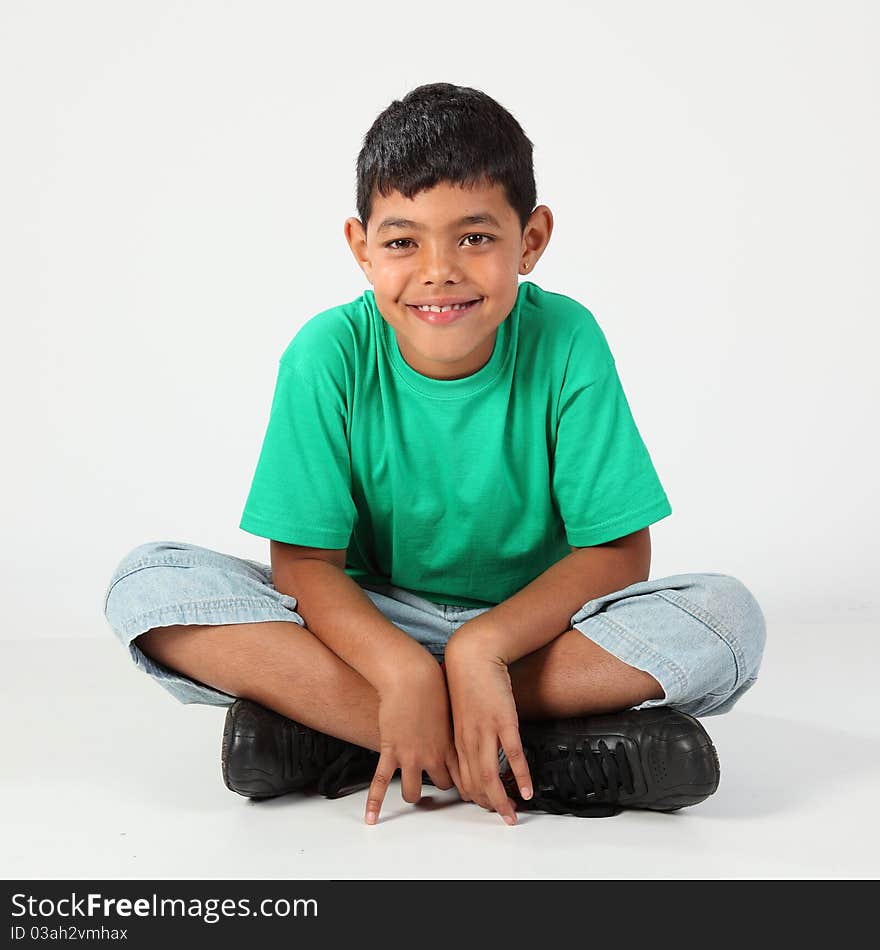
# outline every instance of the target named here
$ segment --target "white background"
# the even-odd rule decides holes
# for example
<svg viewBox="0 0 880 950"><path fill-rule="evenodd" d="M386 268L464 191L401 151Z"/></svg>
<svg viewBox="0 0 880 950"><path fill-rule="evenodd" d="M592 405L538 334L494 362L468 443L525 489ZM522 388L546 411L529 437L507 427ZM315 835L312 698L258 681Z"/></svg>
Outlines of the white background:
<svg viewBox="0 0 880 950"><path fill-rule="evenodd" d="M877 617L877 293L878 228L877 7L866 3L443 3L382 12L373 4L114 2L4 3L0 9L2 266L5 543L2 550L6 613L0 636L77 636L103 633L102 596L114 567L129 548L149 540L184 540L267 562L268 543L237 528L267 422L277 358L301 324L319 311L354 298L368 286L343 239L343 221L355 210L355 160L364 134L379 111L421 82L445 81L482 88L514 113L533 143L539 197L556 215L553 240L530 280L585 303L607 333L636 420L674 509L654 529L653 577L699 570L736 574L754 591L769 617L835 611Z"/></svg>
<svg viewBox="0 0 880 950"><path fill-rule="evenodd" d="M425 4L234 2L3 2L0 7L0 226L4 528L0 654L15 727L7 736L10 771L0 790L8 874L23 877L248 877L547 876L872 876L876 875L877 725L877 491L878 7L869 2L456 2ZM368 287L343 238L343 221L355 211L355 162L362 138L379 111L418 84L440 81L481 88L511 110L534 143L539 202L550 205L557 227L532 280L589 306L607 335L634 414L674 510L654 527L653 577L703 570L734 574L755 592L769 623L763 678L732 715L707 721L723 762L720 792L681 818L638 812L605 823L538 815L509 830L495 816L459 802L439 816L389 795L380 827L363 826L363 797L301 802L290 796L256 808L224 789L218 772L222 710L179 706L132 666L101 614L104 593L116 564L135 545L151 540L182 540L266 561L269 543L237 529L269 414L278 356L304 321Z"/></svg>

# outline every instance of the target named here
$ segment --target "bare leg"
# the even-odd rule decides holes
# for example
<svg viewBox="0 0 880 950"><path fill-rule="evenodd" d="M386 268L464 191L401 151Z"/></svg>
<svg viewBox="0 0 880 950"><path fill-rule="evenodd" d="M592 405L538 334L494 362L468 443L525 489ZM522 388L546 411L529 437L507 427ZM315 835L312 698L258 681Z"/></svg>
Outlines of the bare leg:
<svg viewBox="0 0 880 950"><path fill-rule="evenodd" d="M626 710L648 699L663 698L663 688L650 674L625 664L577 630L570 629L543 647L513 663L509 669L518 714L521 719L534 720L549 718L566 718Z"/></svg>
<svg viewBox="0 0 880 950"><path fill-rule="evenodd" d="M137 637L137 644L145 653L166 666L203 683L238 697L249 699L314 729L375 751L379 750L378 695L370 683L338 657L309 631L298 625L280 620L226 625L179 625L154 628Z"/></svg>
<svg viewBox="0 0 880 950"><path fill-rule="evenodd" d="M379 752L378 695L372 685L302 626L279 621L223 625L180 625L154 628L138 637L137 644L144 652L170 668L237 697L247 698L319 731ZM663 695L663 690L651 675L624 664L576 630L569 630L542 648L511 664L510 675L517 709L521 719L563 718L622 710Z"/></svg>

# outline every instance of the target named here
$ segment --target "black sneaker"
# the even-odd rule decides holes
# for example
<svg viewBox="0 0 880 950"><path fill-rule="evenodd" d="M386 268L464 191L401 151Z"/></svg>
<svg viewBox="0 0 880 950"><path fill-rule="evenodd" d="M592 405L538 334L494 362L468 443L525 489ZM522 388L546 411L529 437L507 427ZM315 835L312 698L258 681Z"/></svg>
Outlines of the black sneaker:
<svg viewBox="0 0 880 950"><path fill-rule="evenodd" d="M252 798L269 798L297 791L316 791L328 798L336 798L370 785L379 758L378 753L327 735L289 719L252 701L239 699L227 711L221 754L222 774L227 787L238 794Z"/></svg>
<svg viewBox="0 0 880 950"><path fill-rule="evenodd" d="M520 734L533 783L533 799L523 800L519 794L511 771L504 772L503 781L519 811L535 810L586 817L611 817L627 807L671 812L698 803L717 791L720 769L717 754L709 735L695 718L667 707L660 706L605 715L543 722L521 722Z"/></svg>

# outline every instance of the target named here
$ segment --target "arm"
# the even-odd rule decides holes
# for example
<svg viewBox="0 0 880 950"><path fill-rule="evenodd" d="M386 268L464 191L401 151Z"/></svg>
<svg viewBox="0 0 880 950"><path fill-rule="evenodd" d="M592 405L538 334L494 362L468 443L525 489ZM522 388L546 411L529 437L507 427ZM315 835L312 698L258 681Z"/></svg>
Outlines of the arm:
<svg viewBox="0 0 880 950"><path fill-rule="evenodd" d="M426 771L436 787L448 790L454 783L464 798L452 738L450 708L443 670L426 649L384 617L365 593L344 571L346 551L338 549L319 549L271 541L272 580L276 589L297 598L297 609L310 632L375 687L379 698L380 757L367 798L366 822L375 823L392 777L400 767L403 799L413 804L421 798L422 771Z"/></svg>
<svg viewBox="0 0 880 950"><path fill-rule="evenodd" d="M346 550L314 548L284 543L272 540L270 544L273 586L280 592L297 598L297 608L308 630L350 666L356 670L378 690L389 686L413 668L430 669L438 664L424 648L386 618L376 607L358 584L344 572Z"/></svg>
<svg viewBox="0 0 880 950"><path fill-rule="evenodd" d="M650 528L646 527L637 532L604 544L581 548L572 547L570 553L512 596L459 628L447 644L447 652L468 645L495 652L500 660L507 665L540 648L567 630L572 617L587 601L647 579L650 573L651 551Z"/></svg>
<svg viewBox="0 0 880 950"><path fill-rule="evenodd" d="M532 797L533 788L519 733L519 724L508 668L513 661L540 648L568 629L571 618L586 601L647 578L650 571L650 537L648 527L610 543L580 549L572 548L571 553L505 601L463 625L451 636L446 649L446 673L453 714L456 751L465 793L485 807L492 807L513 824L513 804L507 797L497 770L497 748L504 750L523 799Z"/></svg>

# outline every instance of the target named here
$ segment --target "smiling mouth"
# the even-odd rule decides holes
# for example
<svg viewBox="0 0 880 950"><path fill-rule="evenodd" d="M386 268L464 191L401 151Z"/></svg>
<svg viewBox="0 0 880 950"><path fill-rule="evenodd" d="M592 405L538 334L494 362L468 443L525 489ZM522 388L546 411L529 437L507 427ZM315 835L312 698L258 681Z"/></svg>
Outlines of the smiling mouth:
<svg viewBox="0 0 880 950"><path fill-rule="evenodd" d="M460 318L464 315L471 312L481 303L483 298L478 298L468 302L466 306L440 310L423 310L414 305L406 304L407 308L414 313L417 317L430 324L440 325L451 323Z"/></svg>

